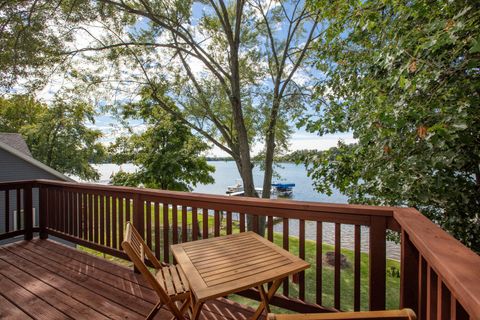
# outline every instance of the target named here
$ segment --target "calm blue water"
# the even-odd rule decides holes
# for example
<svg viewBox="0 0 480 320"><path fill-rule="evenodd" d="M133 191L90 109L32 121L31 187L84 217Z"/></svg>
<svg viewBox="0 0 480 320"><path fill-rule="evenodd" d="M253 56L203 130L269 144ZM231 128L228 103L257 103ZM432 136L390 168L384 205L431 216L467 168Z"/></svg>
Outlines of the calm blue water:
<svg viewBox="0 0 480 320"><path fill-rule="evenodd" d="M312 180L308 177L304 166L291 163L283 163L275 169L281 178L274 178L272 182L291 182L296 184L293 190L293 195L291 199L296 200L325 202L338 203L347 203L348 198L335 190L332 196L319 193L314 190ZM212 175L215 180L215 184L203 185L198 185L193 188L193 192L224 195L228 186L233 185L241 178L233 161L209 161L208 163L217 169ZM135 171L136 167L130 164L125 164L121 166L113 164L101 164L94 167L99 170L101 176L100 183L107 184L112 174L117 172L121 169L127 172L131 172ZM255 186L261 189L263 182L263 172L256 166L253 171Z"/></svg>
<svg viewBox="0 0 480 320"><path fill-rule="evenodd" d="M312 180L308 177L304 166L291 163L282 163L276 170L282 179L274 178L272 182L295 183L296 185L293 190L293 200L314 201L340 203L347 203L348 198L337 191L331 196L319 193L314 190ZM234 161L210 161L209 164L215 166L216 170L213 176L215 180L215 184L211 185L199 185L192 191L197 192L215 194L225 194L228 185L234 185L240 177ZM255 186L261 189L263 182L263 172L256 166L253 171Z"/></svg>

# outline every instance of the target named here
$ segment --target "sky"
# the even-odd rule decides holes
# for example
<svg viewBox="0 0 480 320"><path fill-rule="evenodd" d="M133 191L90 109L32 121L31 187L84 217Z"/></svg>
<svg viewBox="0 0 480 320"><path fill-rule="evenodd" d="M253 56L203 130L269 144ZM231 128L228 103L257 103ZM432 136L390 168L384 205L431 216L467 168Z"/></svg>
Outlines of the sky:
<svg viewBox="0 0 480 320"><path fill-rule="evenodd" d="M303 150L326 150L337 145L340 140L346 143L355 143L352 133L331 134L320 136L316 134L307 132L303 129L297 129L292 135L290 142L290 151ZM108 145L109 143L113 142L115 138L123 129L119 127L117 120L110 116L106 115L96 116L96 122L91 127L101 130L104 134L103 143ZM206 153L207 156L218 157L228 157L227 153L217 147L211 147L213 148ZM252 154L255 155L261 150L263 146L259 144L252 145ZM140 132L143 128L143 124L136 122L138 123L133 123L133 129Z"/></svg>

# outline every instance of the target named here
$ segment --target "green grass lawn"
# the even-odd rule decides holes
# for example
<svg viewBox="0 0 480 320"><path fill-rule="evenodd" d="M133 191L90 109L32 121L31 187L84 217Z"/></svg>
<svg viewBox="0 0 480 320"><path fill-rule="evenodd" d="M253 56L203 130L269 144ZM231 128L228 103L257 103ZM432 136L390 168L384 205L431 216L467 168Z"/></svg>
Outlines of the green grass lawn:
<svg viewBox="0 0 480 320"><path fill-rule="evenodd" d="M341 252L347 258L348 266L341 270L341 310L353 310L353 302L354 272L353 266L354 258L354 251L342 248ZM400 267L399 261L387 259L386 294L386 304L387 309L397 309L399 305L400 279L397 274ZM305 260L310 263L311 267L305 272L305 301L315 303L315 295L316 279L315 275L316 265L316 241L305 240ZM327 307L333 307L334 295L334 268L324 262L322 274L322 304ZM369 292L368 283L369 261L367 253L361 253L361 310L368 310L368 294ZM289 240L289 251L294 254L298 255L299 238L290 235ZM232 300L254 307L258 306L258 302L234 295L231 295ZM84 250L93 253L122 264L129 263L129 262L88 249L82 248ZM298 285L290 282L289 293L290 297L298 297ZM281 233L274 233L274 241L277 245L282 246L283 240ZM322 249L323 254L330 251L334 251L334 246L324 243ZM214 223L214 218L209 215L209 227L212 232ZM200 231L202 230L203 222L202 224L203 217L200 213L198 216ZM234 233L239 232L239 227L237 223L234 223L232 228ZM187 224L192 224L192 219L190 211L187 220ZM181 226L181 210L178 213L178 225ZM163 212L160 208L160 214L159 218L161 223L163 222ZM172 222L172 212L170 208L169 213L169 221ZM154 224L154 212L152 209L152 229ZM224 227L222 225L221 234L227 234ZM387 272L394 269L397 272ZM282 286L278 292L282 293ZM161 240L163 246L163 234ZM272 309L278 311L278 309Z"/></svg>
<svg viewBox="0 0 480 320"><path fill-rule="evenodd" d="M342 249L341 253L346 256L349 266L341 270L341 309L345 311L353 309L354 267L353 269L354 253L352 250ZM316 262L316 241L305 240L305 260L311 264L310 268L305 271L305 301L315 303L316 277L315 278ZM334 268L323 263L322 280L322 305L328 307L333 307L334 303ZM387 271L386 283L386 299L387 309L397 309L399 306L400 278L393 276ZM368 297L369 291L368 284L369 258L367 253L361 253L361 269L361 310L368 310ZM289 251L298 256L298 250L299 238L291 236L289 238ZM238 296L231 296L232 300L254 307L258 306L258 302ZM294 297L298 297L298 286L290 281L289 292L290 296ZM387 270L391 270L393 268L400 269L399 261L387 259ZM281 247L282 244L282 234L274 233L274 242ZM322 246L323 254L329 251L334 251L334 246L324 243ZM277 292L282 293L282 286ZM284 312L278 308L273 310Z"/></svg>

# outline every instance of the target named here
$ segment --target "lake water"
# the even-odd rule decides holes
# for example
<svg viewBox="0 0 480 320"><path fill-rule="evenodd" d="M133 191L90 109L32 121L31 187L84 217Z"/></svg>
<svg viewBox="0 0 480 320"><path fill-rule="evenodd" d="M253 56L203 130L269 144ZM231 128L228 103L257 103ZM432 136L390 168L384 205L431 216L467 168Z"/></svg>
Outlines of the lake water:
<svg viewBox="0 0 480 320"><path fill-rule="evenodd" d="M348 203L348 198L337 191L330 196L316 192L313 187L313 181L308 177L304 166L291 163L283 163L276 170L282 179L274 179L273 182L292 182L296 184L293 195L291 199L296 200L325 202L338 203ZM234 185L240 177L234 161L209 161L208 163L217 169L212 175L215 181L215 184L203 185L199 185L193 188L193 192L213 194L225 194L227 186ZM121 170L128 172L134 172L137 168L131 164L125 164L120 166L113 164L94 165L94 167L99 170L101 176L100 183L107 184L110 180L111 175ZM256 187L261 187L263 182L263 172L256 166L253 172L254 180Z"/></svg>
<svg viewBox="0 0 480 320"><path fill-rule="evenodd" d="M308 176L304 166L291 163L282 163L276 170L281 179L273 179L274 182L289 183L295 183L291 200L306 201L311 201L333 203L348 203L348 198L335 189L331 196L315 192L313 185L313 181ZM199 185L193 188L193 192L225 195L227 186L234 185L240 177L234 161L208 161L217 169L212 175L215 180L215 184L205 185ZM121 170L128 172L134 172L137 168L131 164L125 164L120 166L113 164L102 164L93 166L99 170L101 177L99 183L107 184L110 180L111 175ZM353 225L341 225L341 247L346 248L353 249L354 229ZM323 234L324 242L334 244L334 223L323 223ZM400 253L399 246L392 242L387 242L387 257L399 260ZM361 227L361 247L363 252L368 252L369 242L369 231L368 227ZM306 238L312 240L316 240L316 224L312 222L306 222ZM263 172L256 166L253 172L256 187L261 187L263 180ZM289 231L291 235L298 235L299 229L297 220L290 220L289 225ZM282 232L282 224L277 224L274 228L276 232Z"/></svg>

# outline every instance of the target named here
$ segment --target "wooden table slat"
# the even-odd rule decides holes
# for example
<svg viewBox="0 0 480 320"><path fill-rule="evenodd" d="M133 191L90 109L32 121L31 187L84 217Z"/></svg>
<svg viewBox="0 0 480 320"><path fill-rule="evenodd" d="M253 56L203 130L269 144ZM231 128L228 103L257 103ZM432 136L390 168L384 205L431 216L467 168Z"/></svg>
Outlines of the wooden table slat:
<svg viewBox="0 0 480 320"><path fill-rule="evenodd" d="M191 290L195 296L195 300L199 303L222 296L266 283L274 280L281 279L308 268L309 264L298 257L272 243L266 239L252 232L245 232L221 237L201 240L189 243L173 245L171 246L173 254L187 276Z"/></svg>

